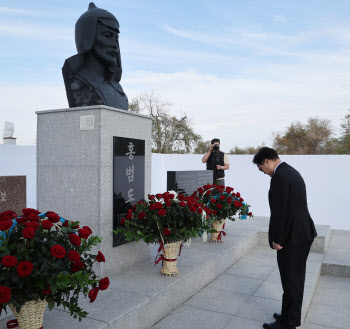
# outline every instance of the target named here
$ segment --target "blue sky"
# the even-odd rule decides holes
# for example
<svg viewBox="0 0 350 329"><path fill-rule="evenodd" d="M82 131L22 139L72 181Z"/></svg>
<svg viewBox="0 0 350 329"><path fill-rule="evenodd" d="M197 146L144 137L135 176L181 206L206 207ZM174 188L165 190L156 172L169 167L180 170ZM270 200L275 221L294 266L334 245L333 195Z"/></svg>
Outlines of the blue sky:
<svg viewBox="0 0 350 329"><path fill-rule="evenodd" d="M347 17L350 10L350 1L281 1L242 1L135 1L95 0L96 5L111 12L118 18L121 28L120 40L123 68L122 86L130 99L144 92L154 91L159 96L172 103L171 114L187 113L194 122L196 131L206 139L221 137L223 149L228 150L236 145L240 146L257 145L262 143L271 144L273 132L284 130L294 120L306 121L311 115L333 120L335 133L339 133L340 121L350 107L350 22ZM36 118L35 111L68 107L61 71L65 59L75 54L74 27L76 20L87 8L89 2L80 0L32 1L0 1L0 131L6 121L14 122L18 144L33 144L36 132Z"/></svg>

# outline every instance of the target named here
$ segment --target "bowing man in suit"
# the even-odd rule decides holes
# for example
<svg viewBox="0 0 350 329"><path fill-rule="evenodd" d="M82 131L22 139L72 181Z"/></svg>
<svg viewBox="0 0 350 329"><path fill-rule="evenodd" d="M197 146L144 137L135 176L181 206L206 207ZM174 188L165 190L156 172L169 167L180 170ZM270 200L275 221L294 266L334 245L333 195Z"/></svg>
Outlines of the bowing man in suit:
<svg viewBox="0 0 350 329"><path fill-rule="evenodd" d="M306 192L306 187L303 179L299 172L286 163L281 161L276 151L267 147L262 147L254 157L253 163L256 164L260 171L272 177L271 180L269 194L269 201L271 213L269 227L269 243L271 248L277 250L277 259L283 290L281 314L275 313L273 315L276 321L270 324L264 323L263 328L270 329L294 329L301 324L301 311L303 298L307 258L313 241L317 234L313 221L308 210Z"/></svg>

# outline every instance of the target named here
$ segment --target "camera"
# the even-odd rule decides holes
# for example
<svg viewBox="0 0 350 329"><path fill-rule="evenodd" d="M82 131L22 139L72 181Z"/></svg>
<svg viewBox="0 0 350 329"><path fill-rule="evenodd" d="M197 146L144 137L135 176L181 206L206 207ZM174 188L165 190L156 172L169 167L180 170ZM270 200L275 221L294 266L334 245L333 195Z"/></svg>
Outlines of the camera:
<svg viewBox="0 0 350 329"><path fill-rule="evenodd" d="M216 152L219 150L219 145L215 144L213 146L213 151Z"/></svg>

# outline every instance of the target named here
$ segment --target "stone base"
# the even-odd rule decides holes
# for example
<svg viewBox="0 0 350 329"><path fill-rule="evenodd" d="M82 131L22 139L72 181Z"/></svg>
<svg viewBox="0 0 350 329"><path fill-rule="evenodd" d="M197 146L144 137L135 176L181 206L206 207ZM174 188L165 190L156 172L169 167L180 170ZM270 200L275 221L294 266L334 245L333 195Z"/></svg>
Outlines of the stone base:
<svg viewBox="0 0 350 329"><path fill-rule="evenodd" d="M127 244L113 248L113 136L141 139L145 140L145 195L150 194L151 182L151 131L152 119L146 116L105 106L91 106L85 107L35 112L38 116L37 127L37 208L41 211L54 211L67 220L79 221L84 225L90 226L94 234L104 238L98 249L106 256L106 263L100 264L100 275L115 272L149 257L149 248L143 242Z"/></svg>

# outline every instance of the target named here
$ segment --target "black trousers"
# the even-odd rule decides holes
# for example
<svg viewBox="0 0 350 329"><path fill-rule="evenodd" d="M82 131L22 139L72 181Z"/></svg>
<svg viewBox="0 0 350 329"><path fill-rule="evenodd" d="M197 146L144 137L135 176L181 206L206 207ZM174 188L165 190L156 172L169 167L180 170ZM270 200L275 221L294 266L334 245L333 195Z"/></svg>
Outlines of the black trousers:
<svg viewBox="0 0 350 329"><path fill-rule="evenodd" d="M287 247L277 251L277 259L283 290L281 315L282 313L282 321L288 326L300 326L301 320L301 313L304 290L306 268L306 264L310 249L313 241L309 241L304 243L289 247Z"/></svg>

